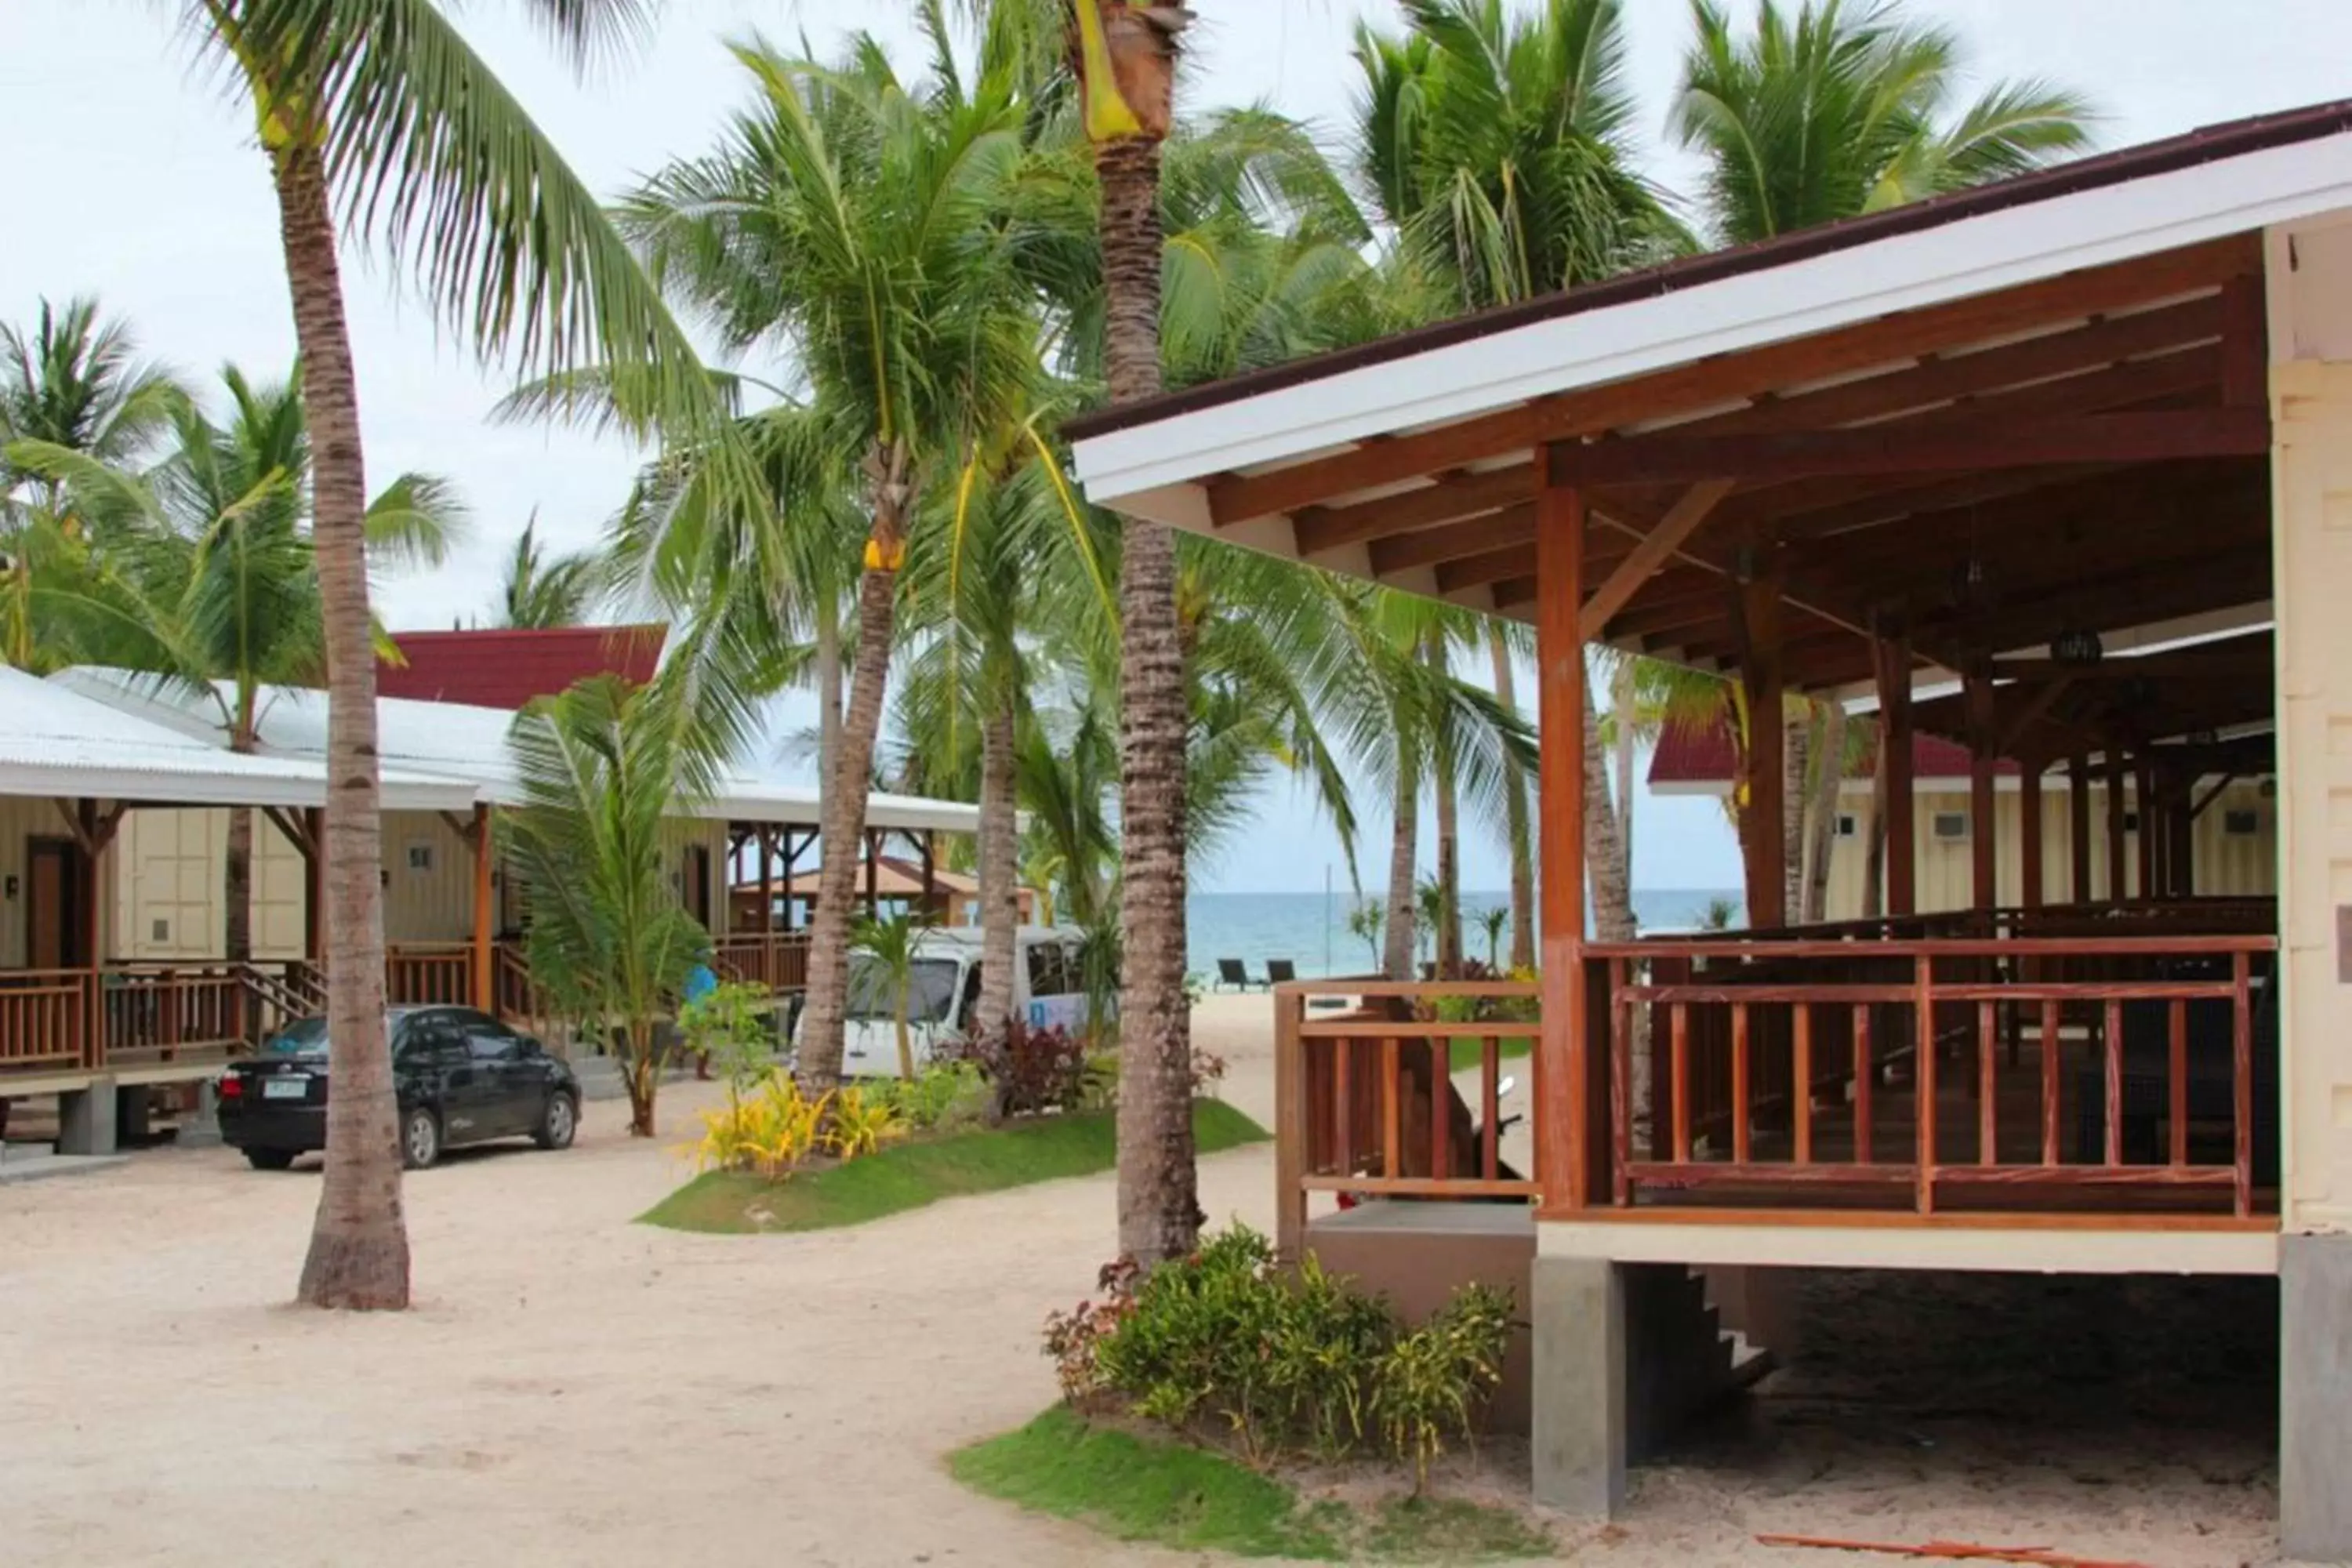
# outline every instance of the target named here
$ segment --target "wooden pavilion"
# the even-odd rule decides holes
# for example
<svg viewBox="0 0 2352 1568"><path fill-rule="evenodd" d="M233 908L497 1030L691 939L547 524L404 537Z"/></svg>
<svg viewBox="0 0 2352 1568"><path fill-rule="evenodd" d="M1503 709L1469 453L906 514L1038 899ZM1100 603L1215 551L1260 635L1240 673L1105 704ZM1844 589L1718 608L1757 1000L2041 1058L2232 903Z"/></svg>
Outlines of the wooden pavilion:
<svg viewBox="0 0 2352 1568"><path fill-rule="evenodd" d="M1093 499L1141 518L1534 622L1539 642L1541 985L1336 983L1277 994L1281 1242L1350 1259L1461 1258L1461 1238L1498 1237L1497 1199L1532 1205L1519 1248L1534 1320L1534 1435L1538 1496L1592 1512L1617 1506L1628 1452L1706 1378L1664 1371L1716 1354L1666 1327L1680 1272L1797 1266L2267 1274L2284 1279L2282 1511L2290 1555L2352 1556L2352 1504L2338 1495L2352 1393L2335 1299L2351 1285L2352 976L2352 103L2222 127L1753 247L1715 254L1093 417L1076 430L1076 464ZM1583 892L1585 646L1598 641L1726 673L1762 715L1793 693L1876 710L1889 739L1886 918L1826 929L1789 926L1778 831L1747 836L1752 930L1709 941L1591 942ZM2005 764L2032 784L2063 769L2074 865L2047 868L2040 787L2010 839L1974 836L1970 909L1916 913L1911 734L1964 743L1981 823ZM2219 784L2274 777L2281 829L2275 898L2200 898L2189 823ZM1498 1039L1536 1008L1532 1162L1512 1170L1493 1131ZM1760 822L1780 821L1781 726L1754 725L1743 781ZM1484 1066L1454 1083L1433 1066L1459 1037L1485 1040ZM1314 991L1356 998L1351 1016L1306 1016ZM2015 908L1997 898L2004 859L2021 868ZM1336 1191L1388 1200L1332 1215ZM1435 1022L1447 994L1483 1016Z"/></svg>

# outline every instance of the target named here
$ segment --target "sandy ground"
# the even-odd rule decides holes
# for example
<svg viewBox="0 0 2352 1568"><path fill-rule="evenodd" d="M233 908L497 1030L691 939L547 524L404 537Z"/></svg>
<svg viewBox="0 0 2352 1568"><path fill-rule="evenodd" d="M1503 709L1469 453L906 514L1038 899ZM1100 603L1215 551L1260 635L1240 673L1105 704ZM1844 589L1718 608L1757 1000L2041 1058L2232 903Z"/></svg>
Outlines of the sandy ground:
<svg viewBox="0 0 2352 1568"><path fill-rule="evenodd" d="M1032 1416L1054 1394L1034 1335L1044 1312L1086 1294L1114 1233L1109 1177L951 1203L851 1231L757 1238L689 1237L628 1223L687 1174L675 1151L706 1088L669 1096L661 1146L629 1143L614 1106L595 1106L575 1151L465 1152L407 1184L418 1306L398 1317L320 1316L286 1307L318 1190L314 1172L259 1175L227 1151L154 1152L114 1171L0 1192L0 1561L11 1564L626 1564L722 1557L809 1565L917 1563L1116 1564L1177 1562L967 1495L943 1474L942 1455ZM2260 1560L2269 1549L2270 1465L2259 1302L2213 1290L1963 1294L1825 1276L1805 1286L1824 1331L1740 1412L1640 1473L1627 1525L1576 1542L1575 1560L1634 1568L1732 1562L1858 1562L1755 1548L1755 1530L2048 1544L2180 1568ZM1232 1062L1227 1096L1270 1121L1265 1001L1226 997L1204 1005L1196 1032ZM1203 1163L1203 1204L1213 1216L1270 1224L1272 1154L1261 1147ZM1487 1456L1496 1486L1523 1485L1507 1453Z"/></svg>

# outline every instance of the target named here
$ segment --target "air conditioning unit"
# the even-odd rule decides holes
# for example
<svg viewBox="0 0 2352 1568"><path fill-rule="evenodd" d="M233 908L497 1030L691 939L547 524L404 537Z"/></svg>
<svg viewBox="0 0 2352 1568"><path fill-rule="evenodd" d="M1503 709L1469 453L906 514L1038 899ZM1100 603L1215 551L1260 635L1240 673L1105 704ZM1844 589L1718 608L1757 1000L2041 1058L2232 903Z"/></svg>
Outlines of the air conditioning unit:
<svg viewBox="0 0 2352 1568"><path fill-rule="evenodd" d="M2250 809L2227 810L2224 815L2224 833L2232 837L2253 837L2258 835L2260 828L2259 812Z"/></svg>

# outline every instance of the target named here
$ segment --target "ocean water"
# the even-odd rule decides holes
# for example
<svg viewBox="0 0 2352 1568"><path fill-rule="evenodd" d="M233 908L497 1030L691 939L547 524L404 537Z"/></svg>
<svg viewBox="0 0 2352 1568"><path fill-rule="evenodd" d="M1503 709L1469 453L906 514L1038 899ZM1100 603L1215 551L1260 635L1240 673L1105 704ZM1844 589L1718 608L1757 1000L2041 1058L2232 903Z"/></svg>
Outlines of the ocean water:
<svg viewBox="0 0 2352 1568"><path fill-rule="evenodd" d="M1360 975L1377 968L1377 955L1345 925L1351 900L1346 889L1335 889L1328 900L1323 893L1201 893L1188 900L1188 967L1197 974L1213 975L1219 958L1240 958L1253 976L1262 976L1268 958L1290 958L1302 978L1336 974ZM1711 900L1727 898L1737 905L1742 896L1738 889L1648 889L1634 893L1635 914L1644 932L1697 927ZM1507 906L1507 892L1466 892L1463 895L1465 952L1472 958L1486 959L1486 937L1477 920L1485 909ZM1502 937L1504 958L1508 958L1508 929Z"/></svg>

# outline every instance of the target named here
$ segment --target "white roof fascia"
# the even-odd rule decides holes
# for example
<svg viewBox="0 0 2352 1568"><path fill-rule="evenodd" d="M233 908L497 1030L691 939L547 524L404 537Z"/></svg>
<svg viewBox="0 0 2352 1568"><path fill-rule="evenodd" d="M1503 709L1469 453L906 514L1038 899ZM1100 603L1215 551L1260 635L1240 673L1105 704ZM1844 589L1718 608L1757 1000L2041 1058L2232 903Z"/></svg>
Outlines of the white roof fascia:
<svg viewBox="0 0 2352 1568"><path fill-rule="evenodd" d="M1453 422L1564 391L1591 386L2074 271L2147 256L2352 205L2352 158L2340 133L2033 202L1622 303L1535 322L1077 441L1073 464L1090 499L1099 503L1130 502L1164 487L1194 485L1213 475L1296 462L1370 437ZM1173 497L1120 509L1182 525L1192 520L1165 515Z"/></svg>

